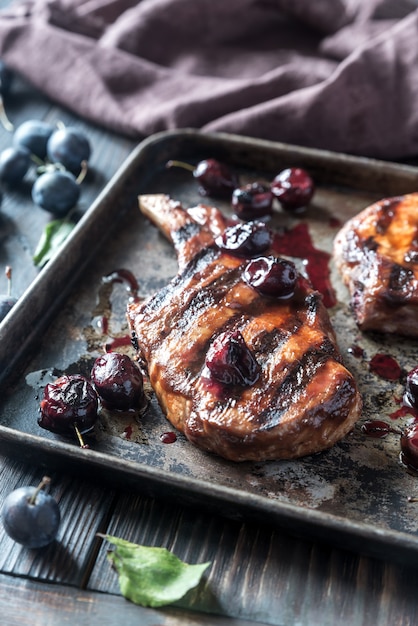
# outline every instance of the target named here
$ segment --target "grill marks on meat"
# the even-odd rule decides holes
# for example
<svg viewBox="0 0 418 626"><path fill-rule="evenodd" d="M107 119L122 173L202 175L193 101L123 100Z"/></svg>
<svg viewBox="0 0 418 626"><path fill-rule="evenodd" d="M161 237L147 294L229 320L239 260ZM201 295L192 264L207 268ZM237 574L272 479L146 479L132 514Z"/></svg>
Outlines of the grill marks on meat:
<svg viewBox="0 0 418 626"><path fill-rule="evenodd" d="M418 192L376 202L347 222L337 235L334 244L334 256L337 267L350 293L352 309L359 328L363 330L374 330L408 336L418 337Z"/></svg>
<svg viewBox="0 0 418 626"><path fill-rule="evenodd" d="M318 293L313 291L305 279L300 276L294 297L285 300L263 297L242 280L242 271L248 261L220 250L214 243L214 238L227 225L221 213L214 208L201 205L187 211L164 195L140 197L140 208L175 245L179 261L179 273L167 286L144 303L130 303L128 311L128 321L137 338L139 355L161 406L169 421L199 447L233 461L294 458L326 449L348 433L359 416L361 401L353 377L342 364L327 312ZM255 384L247 387L236 385L224 386L203 376L206 354L213 339L225 330L239 330L259 364L261 374Z"/></svg>

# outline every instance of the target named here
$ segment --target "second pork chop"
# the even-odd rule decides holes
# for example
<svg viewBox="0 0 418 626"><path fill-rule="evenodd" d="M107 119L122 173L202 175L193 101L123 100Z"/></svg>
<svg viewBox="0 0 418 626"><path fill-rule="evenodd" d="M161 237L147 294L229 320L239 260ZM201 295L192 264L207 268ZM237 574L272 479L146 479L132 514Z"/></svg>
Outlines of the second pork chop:
<svg viewBox="0 0 418 626"><path fill-rule="evenodd" d="M383 199L366 208L346 223L336 236L334 243L334 258L338 269L350 293L352 310L359 328L365 331L372 330L409 336L418 337L418 192L401 196Z"/></svg>

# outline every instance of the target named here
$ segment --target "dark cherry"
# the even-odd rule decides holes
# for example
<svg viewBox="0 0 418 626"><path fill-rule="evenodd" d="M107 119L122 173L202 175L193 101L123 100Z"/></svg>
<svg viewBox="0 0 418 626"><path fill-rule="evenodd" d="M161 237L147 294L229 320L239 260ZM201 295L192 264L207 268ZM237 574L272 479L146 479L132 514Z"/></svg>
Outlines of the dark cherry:
<svg viewBox="0 0 418 626"><path fill-rule="evenodd" d="M239 331L230 332L226 331L218 335L214 340L207 353L205 363L211 377L217 381L225 385L235 385L248 386L254 384L257 380L259 376L259 366L254 356L248 347L242 335Z"/></svg>
<svg viewBox="0 0 418 626"><path fill-rule="evenodd" d="M181 161L173 160L168 161L167 167L181 167L192 172L194 177L199 182L199 193L203 196L210 196L224 198L230 198L234 189L239 186L239 181L237 175L225 164L213 158L208 158L198 162L196 166Z"/></svg>
<svg viewBox="0 0 418 626"><path fill-rule="evenodd" d="M200 161L194 170L193 175L199 183L199 192L205 196L207 195L217 197L230 197L233 191L239 184L237 176L232 172L228 166L212 158Z"/></svg>
<svg viewBox="0 0 418 626"><path fill-rule="evenodd" d="M97 419L98 401L98 396L92 385L84 376L78 375L63 375L45 386L43 397L40 403L40 409L41 415L38 421L39 426L50 431L61 434L72 433L82 434L92 430Z"/></svg>
<svg viewBox="0 0 418 626"><path fill-rule="evenodd" d="M274 196L271 189L260 183L256 182L234 189L232 194L231 205L237 217L243 220L252 220L261 218L271 214L273 201Z"/></svg>
<svg viewBox="0 0 418 626"><path fill-rule="evenodd" d="M268 228L264 222L254 221L242 223L227 227L222 234L216 238L215 243L221 248L235 255L245 257L250 257L260 253L268 249L272 242L272 232Z"/></svg>
<svg viewBox="0 0 418 626"><path fill-rule="evenodd" d="M403 399L404 403L408 406L418 409L418 365L407 374L404 394Z"/></svg>
<svg viewBox="0 0 418 626"><path fill-rule="evenodd" d="M272 192L285 210L294 211L304 208L310 202L315 190L315 185L313 180L307 171L301 168L292 167L282 171L272 180L271 187Z"/></svg>
<svg viewBox="0 0 418 626"><path fill-rule="evenodd" d="M261 294L278 298L290 298L294 293L298 276L296 268L294 264L288 260L271 256L259 257L250 261L244 271L243 277L246 282Z"/></svg>
<svg viewBox="0 0 418 626"><path fill-rule="evenodd" d="M115 352L109 352L96 359L91 372L91 379L97 392L102 400L105 406L119 410L127 410L132 409L141 405L143 397L143 378L141 372L137 366L128 355Z"/></svg>
<svg viewBox="0 0 418 626"><path fill-rule="evenodd" d="M400 438L401 453L400 457L403 464L407 467L415 471L418 471L418 423L406 428Z"/></svg>

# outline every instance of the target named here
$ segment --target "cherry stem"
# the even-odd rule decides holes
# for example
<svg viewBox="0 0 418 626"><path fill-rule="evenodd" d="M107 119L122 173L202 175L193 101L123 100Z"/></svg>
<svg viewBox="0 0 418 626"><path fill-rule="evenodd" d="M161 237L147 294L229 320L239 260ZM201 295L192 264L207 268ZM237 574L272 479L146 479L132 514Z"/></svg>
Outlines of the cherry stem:
<svg viewBox="0 0 418 626"><path fill-rule="evenodd" d="M86 160L83 160L81 163L81 169L79 174L76 179L76 183L79 184L81 184L84 180L87 174L88 168L88 164Z"/></svg>
<svg viewBox="0 0 418 626"><path fill-rule="evenodd" d="M0 96L0 119L1 123L5 130L10 131L8 132L13 132L14 128L13 124L10 121L7 116L4 105L3 99Z"/></svg>
<svg viewBox="0 0 418 626"><path fill-rule="evenodd" d="M50 484L51 480L48 476L44 476L34 492L29 499L28 502L31 505L35 505L36 501L36 499L39 493L46 485Z"/></svg>
<svg viewBox="0 0 418 626"><path fill-rule="evenodd" d="M81 433L80 432L76 424L74 424L74 428L79 442L81 448L84 449L89 449L89 445L85 443Z"/></svg>
<svg viewBox="0 0 418 626"><path fill-rule="evenodd" d="M5 269L5 275L8 281L8 289L7 293L10 298L12 291L12 267L8 265L7 265Z"/></svg>
<svg viewBox="0 0 418 626"><path fill-rule="evenodd" d="M167 169L168 168L175 167L180 167L189 171L193 172L195 168L194 166L188 163L182 161L174 160L169 160L166 164Z"/></svg>
<svg viewBox="0 0 418 626"><path fill-rule="evenodd" d="M45 162L35 154L31 153L30 157L34 164L41 168L45 167Z"/></svg>

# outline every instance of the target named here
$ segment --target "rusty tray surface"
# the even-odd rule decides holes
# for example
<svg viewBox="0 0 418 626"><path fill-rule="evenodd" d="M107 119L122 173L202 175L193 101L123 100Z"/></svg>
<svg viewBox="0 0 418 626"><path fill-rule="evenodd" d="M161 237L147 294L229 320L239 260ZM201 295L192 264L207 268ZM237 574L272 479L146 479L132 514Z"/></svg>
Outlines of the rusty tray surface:
<svg viewBox="0 0 418 626"><path fill-rule="evenodd" d="M329 253L339 225L375 200L417 190L418 170L413 167L223 134L205 134L189 129L156 134L140 144L83 217L62 250L39 274L11 313L0 326L0 380L1 388L0 446L6 451L47 466L80 471L158 497L170 497L187 504L202 506L235 518L252 518L372 554L415 561L418 555L418 505L407 500L418 493L418 478L408 473L399 461L399 434L391 431L384 439L365 436L361 424L370 419L384 420L399 431L412 417L408 414L397 418L405 380L388 381L372 371L369 363L376 353L393 357L404 373L418 363L418 341L359 332L350 312L347 293L329 260L330 275L337 302L329 311L346 365L355 374L364 400L363 416L350 435L327 452L293 461L231 463L195 448L179 433L174 444L164 445L160 435L172 429L153 398L145 414L118 415L102 411L88 450L80 449L77 440L55 435L38 427L39 401L44 385L61 373L89 373L92 363L109 341L133 354L131 347L123 345L128 332L125 315L129 292L125 281L107 279L121 269L132 271L139 283L139 295L146 297L165 285L178 270L174 250L164 237L140 213L136 199L139 193L167 193L190 207L202 201L195 179L187 171L165 167L169 158L194 162L211 156L229 163L239 174L243 183L255 180L270 181L282 168L297 165L310 169L318 188L308 212L295 217L277 210L272 225L291 227L305 222L315 248ZM227 212L229 205L211 200Z"/></svg>

